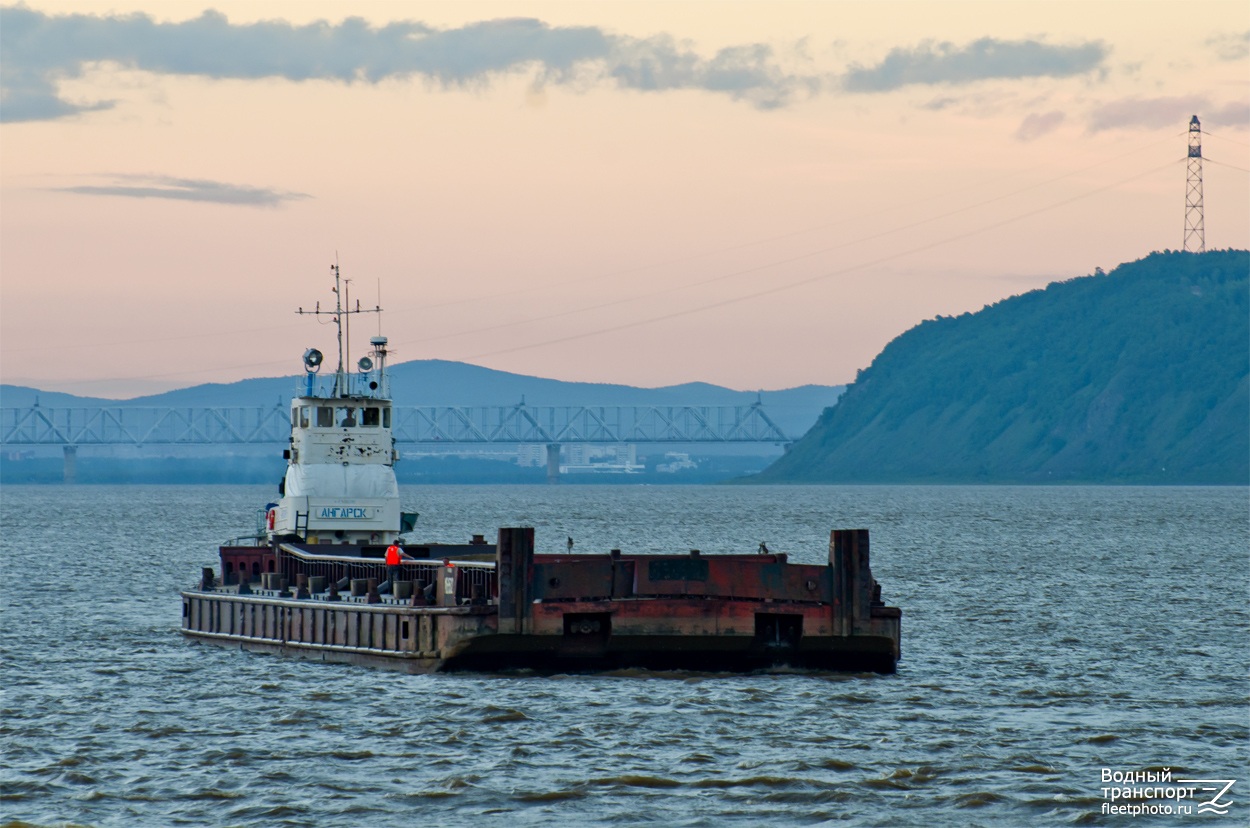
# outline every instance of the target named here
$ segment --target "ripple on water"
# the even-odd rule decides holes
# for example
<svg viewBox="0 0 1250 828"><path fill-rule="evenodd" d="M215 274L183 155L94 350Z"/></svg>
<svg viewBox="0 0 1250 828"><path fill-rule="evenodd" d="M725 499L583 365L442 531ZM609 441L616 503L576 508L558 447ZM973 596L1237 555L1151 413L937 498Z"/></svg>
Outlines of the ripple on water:
<svg viewBox="0 0 1250 828"><path fill-rule="evenodd" d="M530 717L520 710L496 708L492 706L487 708L486 713L481 717L479 721L484 724L491 724L527 721Z"/></svg>
<svg viewBox="0 0 1250 828"><path fill-rule="evenodd" d="M1008 802L1009 798L991 791L976 791L976 792L960 794L954 797L955 806L959 808L980 808L999 803Z"/></svg>
<svg viewBox="0 0 1250 828"><path fill-rule="evenodd" d="M177 798L191 801L206 800L231 800L243 798L247 794L237 791L231 791L214 788L210 788L177 795Z"/></svg>
<svg viewBox="0 0 1250 828"><path fill-rule="evenodd" d="M682 782L672 778L635 774L626 774L621 776L599 778L590 780L588 784L601 787L646 788L658 789L663 788L678 788L682 786Z"/></svg>
<svg viewBox="0 0 1250 828"><path fill-rule="evenodd" d="M517 793L513 798L518 802L533 803L556 802L583 799L587 797L587 790L578 788Z"/></svg>

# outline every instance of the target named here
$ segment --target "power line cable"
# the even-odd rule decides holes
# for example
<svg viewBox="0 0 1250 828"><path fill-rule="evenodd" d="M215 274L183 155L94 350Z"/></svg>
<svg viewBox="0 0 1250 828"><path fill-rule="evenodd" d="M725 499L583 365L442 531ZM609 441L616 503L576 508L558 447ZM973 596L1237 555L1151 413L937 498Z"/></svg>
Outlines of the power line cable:
<svg viewBox="0 0 1250 828"><path fill-rule="evenodd" d="M684 310L624 323L614 326L530 344L492 351L474 355L466 359L478 359L501 355L573 341L690 315L793 289L834 277L865 269L960 240L1019 221L1164 170L1175 165L1179 161L1173 160L1164 165L1067 199L982 227L860 264L794 282L765 289Z"/></svg>
<svg viewBox="0 0 1250 828"><path fill-rule="evenodd" d="M1067 173L976 203L871 236L696 282L666 288L649 293L547 315L437 336L405 341L396 345L425 343L541 322L646 299L689 288L697 287L770 267L786 264L916 227L1054 183L1154 147L1186 133L1182 131ZM853 221L887 214L901 208L896 204L873 213L841 219L798 230L680 257L619 270L587 278L579 277L543 286L539 289L587 283L748 248L827 229ZM89 345L57 345L42 347L8 348L6 352L14 354L33 352L70 351L90 348L96 352L102 347L161 343L292 328L298 325L267 325L262 327L107 342L94 342ZM511 291L494 293L422 306L423 311L461 304L535 292L535 288L531 286ZM913 205L944 199L973 188L964 188L915 201ZM282 364L276 361L234 367L254 367ZM1022 175L1032 171L1035 167L1017 174ZM170 376L174 374L161 374L150 377ZM404 313L404 309L387 313Z"/></svg>
<svg viewBox="0 0 1250 828"><path fill-rule="evenodd" d="M61 381L56 382L60 386L78 386L157 379L172 377L180 377L222 371L232 371L276 366L291 363L290 359L225 366L217 366L200 369L188 369L135 376Z"/></svg>
<svg viewBox="0 0 1250 828"><path fill-rule="evenodd" d="M1217 165L1227 167L1244 172L1250 173L1250 169L1244 168L1208 157L1204 157L1204 161L1208 163L1213 163Z"/></svg>
<svg viewBox="0 0 1250 828"><path fill-rule="evenodd" d="M236 334L242 334L281 330L303 326L300 322L295 324L277 325L271 324L259 327L221 331L221 330L167 337L155 337L107 342L94 341L83 345L52 345L47 347L5 348L6 353L21 353L33 351L46 352L88 349L98 351L103 347L174 342L206 338L219 338Z"/></svg>
<svg viewBox="0 0 1250 828"><path fill-rule="evenodd" d="M1150 175L1172 166L1184 159L1176 159L1166 164L1052 204L978 228L867 262L789 283L686 309L578 334L478 354L464 358L471 360L503 355L582 339L682 317L801 287L838 276L848 274L977 235L1043 213ZM272 366L286 363L286 359L249 364L167 372L120 378L67 382L62 385L79 385L113 382L143 380ZM722 276L709 281L714 281L728 277Z"/></svg>
<svg viewBox="0 0 1250 828"><path fill-rule="evenodd" d="M539 317L444 335L396 343L400 346L486 332L588 312L705 285L812 257L876 239L976 209L1089 171L1175 139L1175 134L1034 184L885 231L802 254L690 283L670 287L644 294ZM687 315L797 287L837 275L841 275L964 238L1037 214L1136 179L1156 170L1145 173L1001 222L847 269L686 310L577 335L476 355L469 360L505 354L592 336ZM560 283L555 286L579 282L588 282L746 248L837 226L853 219L843 219L825 224L680 258L614 272L600 276ZM272 360L231 366L166 372L129 377L72 381L61 384L78 385L151 379L284 365L288 360ZM210 333L103 343L106 346L178 341L223 335L218 331ZM228 333L251 333L296 325L270 326L242 329ZM914 203L922 203L949 196L943 193ZM434 308L473 300L467 299L425 307ZM899 206L892 206L867 217L897 210ZM534 291L525 288L498 296ZM34 349L9 349L16 354ZM97 350L103 344L93 343L92 348ZM82 346L62 346L67 350Z"/></svg>
<svg viewBox="0 0 1250 828"><path fill-rule="evenodd" d="M577 277L541 286L540 290L563 287L576 284L587 284L606 279L675 264L680 264L706 257L748 248L827 229L853 221L881 216L898 210L901 206L897 203L876 212L844 218L799 230L679 257L618 270L590 277ZM1187 133L1183 131L1083 167L971 206L968 209L1035 189L1080 174L1170 141ZM507 291L494 291L490 293L421 306L420 310L428 310L536 292L534 285ZM952 192L941 193L911 203L922 204L935 200L945 200L960 192L964 192L974 188L966 187ZM497 329L491 327L447 335L456 336ZM510 324L525 324L557 317L538 318ZM595 308L585 308L556 315L563 316ZM414 340L424 342L448 337ZM393 312L410 312L411 307ZM1032 171L1035 167L1015 175L1022 175Z"/></svg>
<svg viewBox="0 0 1250 828"><path fill-rule="evenodd" d="M1250 143L1246 143L1235 139L1209 132L1202 129L1202 133L1209 136L1245 147L1250 147Z"/></svg>
<svg viewBox="0 0 1250 828"><path fill-rule="evenodd" d="M728 279L795 262L878 239L986 206L1083 173L1176 138L1173 136L1034 184L962 207L869 235L787 258L772 261L693 282L665 287L645 293L534 317L428 337L406 340L397 344L412 345L480 334L523 325L530 325L653 298L687 289L701 287Z"/></svg>

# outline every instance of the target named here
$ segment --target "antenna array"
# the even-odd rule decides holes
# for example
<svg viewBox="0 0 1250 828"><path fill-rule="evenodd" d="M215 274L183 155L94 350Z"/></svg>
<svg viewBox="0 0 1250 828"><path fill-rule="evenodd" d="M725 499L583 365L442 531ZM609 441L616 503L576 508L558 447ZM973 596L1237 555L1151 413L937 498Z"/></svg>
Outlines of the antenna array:
<svg viewBox="0 0 1250 828"><path fill-rule="evenodd" d="M378 313L380 320L381 309L380 305L374 308L362 308L358 299L353 309L344 284L351 282L341 277L338 263L329 266L335 278L335 310L321 310L319 301L314 310L306 311L301 307L295 312L300 315L330 316L336 327L338 354L338 362L332 396L346 396L348 392L345 368L345 350L350 347L350 335L346 346L344 341L345 327L349 335L349 321L351 315L365 313Z"/></svg>

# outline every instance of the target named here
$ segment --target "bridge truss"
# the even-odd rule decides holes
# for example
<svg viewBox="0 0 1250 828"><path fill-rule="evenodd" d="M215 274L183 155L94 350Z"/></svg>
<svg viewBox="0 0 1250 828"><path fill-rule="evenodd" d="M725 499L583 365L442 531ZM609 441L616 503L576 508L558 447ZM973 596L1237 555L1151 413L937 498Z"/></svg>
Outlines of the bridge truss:
<svg viewBox="0 0 1250 828"><path fill-rule="evenodd" d="M793 441L768 416L760 402L747 406L550 406L472 407L435 406L394 408L394 435L397 443L426 445L502 443L519 444L610 443L788 443ZM33 407L0 409L0 447L63 446L243 445L285 443L290 435L289 410L285 405L267 408L153 407Z"/></svg>

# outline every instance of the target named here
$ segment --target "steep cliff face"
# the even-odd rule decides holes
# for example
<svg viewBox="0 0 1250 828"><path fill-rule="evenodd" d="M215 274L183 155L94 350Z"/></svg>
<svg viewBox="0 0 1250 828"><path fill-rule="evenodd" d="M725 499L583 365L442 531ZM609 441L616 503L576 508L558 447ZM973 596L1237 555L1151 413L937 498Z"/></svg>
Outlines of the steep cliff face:
<svg viewBox="0 0 1250 828"><path fill-rule="evenodd" d="M1074 279L999 302L974 314L928 320L893 340L790 452L758 477L761 482L1001 482L1250 483L1250 251L1217 251L1200 254L1161 252L1103 274Z"/></svg>

